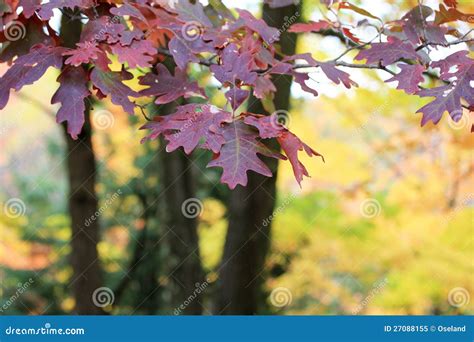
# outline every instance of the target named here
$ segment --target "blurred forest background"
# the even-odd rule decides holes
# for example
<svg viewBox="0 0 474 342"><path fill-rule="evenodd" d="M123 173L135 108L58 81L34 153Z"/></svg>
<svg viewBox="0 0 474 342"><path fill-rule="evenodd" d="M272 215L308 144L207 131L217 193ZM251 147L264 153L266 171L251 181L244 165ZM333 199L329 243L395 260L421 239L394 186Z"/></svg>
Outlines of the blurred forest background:
<svg viewBox="0 0 474 342"><path fill-rule="evenodd" d="M332 86L316 73L318 98L308 98L293 84L287 125L326 158L325 164L316 158L304 160L312 177L304 180L302 190L293 179L289 165L279 165L276 189L262 177L251 177L249 188L232 191L219 183L219 170L205 169L208 153L194 153L188 160L181 151L165 156L157 142L138 143L145 133L137 129L146 121L139 113L131 117L106 100L94 103L90 114L92 151L97 164L86 180L95 192L77 196L67 175L87 166L74 151L87 144L87 136L73 147L54 117L56 108L47 101L57 87L56 72L50 69L40 82L12 96L11 104L0 114L0 174L2 186L0 196L0 314L60 314L79 313L144 314L474 314L474 222L473 136L467 114L457 124L444 117L438 126L419 127L420 115L414 115L422 100L394 89L377 71L350 71L361 87L349 90ZM83 230L96 225L100 236L80 238L78 243L98 251L97 259L79 266L84 257L71 251L75 234L70 210L72 197L80 207L89 195L99 200L90 212L97 218L83 223ZM299 35L296 52L312 51L317 58L332 58L345 49L336 36ZM386 19L396 19L415 5L417 1L364 2L374 13ZM197 67L195 76L217 102L226 100ZM320 1L304 1L301 19L318 18ZM261 4L256 1L241 1L237 4L261 15ZM465 12L472 12L472 1L459 1ZM191 210L182 204L191 199ZM80 288L93 284L93 289ZM7 69L0 65L0 74Z"/></svg>

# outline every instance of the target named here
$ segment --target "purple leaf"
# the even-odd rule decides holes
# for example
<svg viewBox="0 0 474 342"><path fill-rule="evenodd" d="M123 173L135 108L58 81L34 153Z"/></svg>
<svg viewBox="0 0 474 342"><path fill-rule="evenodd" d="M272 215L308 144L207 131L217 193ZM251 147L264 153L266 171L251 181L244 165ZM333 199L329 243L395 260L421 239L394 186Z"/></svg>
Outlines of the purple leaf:
<svg viewBox="0 0 474 342"><path fill-rule="evenodd" d="M0 109L4 108L8 101L10 92L10 89L13 89L18 92L23 86L31 84L41 78L48 68L52 66L58 68L62 67L62 54L65 50L65 48L47 46L40 44L33 47L28 54L18 57L14 63L0 79Z"/></svg>
<svg viewBox="0 0 474 342"><path fill-rule="evenodd" d="M175 150L182 146L184 150L188 155L197 147L201 140L204 140L203 148L209 149L217 153L225 142L223 135L219 131L220 126L225 122L230 122L232 119L232 114L211 105L191 104L179 106L175 113L168 115L155 117L154 121L143 126L141 129L151 129L150 133L144 140L156 139L160 135L164 135L166 140L169 142L166 148L169 152Z"/></svg>
<svg viewBox="0 0 474 342"><path fill-rule="evenodd" d="M322 63L324 62L318 62L318 64L321 68L321 69L328 78L332 81L337 84L343 83L345 87L349 89L352 86L358 86L356 82L352 81L349 74L336 68L335 64L331 62Z"/></svg>
<svg viewBox="0 0 474 342"><path fill-rule="evenodd" d="M231 30L236 30L242 27L246 27L259 34L262 38L267 44L271 44L279 40L280 33L278 29L268 26L263 19L256 19L249 11L241 9L236 9L239 14L239 20L232 25Z"/></svg>
<svg viewBox="0 0 474 342"><path fill-rule="evenodd" d="M233 189L239 184L243 186L247 185L247 171L254 171L268 177L272 177L272 172L268 167L258 156L258 154L278 159L286 159L282 155L271 150L258 140L259 135L251 127L247 125L241 120L237 120L230 124L227 124L219 130L222 134L225 142L214 160L209 163L207 167L221 167L223 171L221 179L222 182L228 184L229 188Z"/></svg>
<svg viewBox="0 0 474 342"><path fill-rule="evenodd" d="M82 67L73 67L69 66L64 68L58 79L60 86L52 98L51 102L52 104L61 103L61 106L58 112L56 121L59 123L66 121L68 123L67 130L73 139L76 139L82 128L85 120L84 116L85 106L84 99L90 95L87 85L88 79L86 72Z"/></svg>
<svg viewBox="0 0 474 342"><path fill-rule="evenodd" d="M243 104L248 97L250 93L248 90L244 90L236 87L232 88L226 92L225 96L231 105L231 106L233 110L234 111Z"/></svg>
<svg viewBox="0 0 474 342"><path fill-rule="evenodd" d="M155 103L158 104L162 104L171 102L183 96L183 97L188 98L192 96L197 96L206 98L204 91L198 86L197 82L189 82L186 73L182 70L178 68L175 69L175 75L173 76L163 64L158 64L157 69L158 75L149 73L139 78L140 80L139 84L148 86L150 87L139 92L144 96L157 96Z"/></svg>
<svg viewBox="0 0 474 342"><path fill-rule="evenodd" d="M132 78L131 74L127 72L123 72L103 71L96 67L91 71L91 80L95 87L99 89L102 94L111 96L111 99L114 104L119 105L129 114L134 114L135 104L129 100L129 97L137 97L140 95L121 82Z"/></svg>
<svg viewBox="0 0 474 342"><path fill-rule="evenodd" d="M49 20L53 15L53 9L63 8L67 8L72 10L76 7L83 9L89 8L95 5L95 0L50 0L48 3L42 4L39 13L40 17L44 20Z"/></svg>
<svg viewBox="0 0 474 342"><path fill-rule="evenodd" d="M423 75L425 68L421 65L417 64L413 65L405 64L399 64L398 66L402 69L398 74L387 80L384 82L390 82L397 81L398 83L397 89L403 90L409 94L414 94L419 90L418 85L424 80Z"/></svg>
<svg viewBox="0 0 474 342"><path fill-rule="evenodd" d="M111 45L112 52L117 55L120 63L128 63L130 68L143 67L143 68L150 67L153 60L153 55L156 54L156 49L150 41L146 40L141 40L139 41L133 41L130 46L123 46L119 43L117 44Z"/></svg>
<svg viewBox="0 0 474 342"><path fill-rule="evenodd" d="M425 89L421 90L416 94L422 97L436 97L434 100L418 110L417 113L423 113L422 124L423 125L432 120L435 124L440 121L444 112L447 111L453 120L457 122L461 118L463 113L461 100L464 99L471 109L474 105L474 92L472 84L474 77L474 60L468 58L469 63L459 65L457 71L450 73L445 64L440 61L437 65L441 67L444 71L442 75L446 80L450 75L453 79L450 84L430 89ZM449 58L454 59L460 57L451 55Z"/></svg>
<svg viewBox="0 0 474 342"><path fill-rule="evenodd" d="M354 58L357 60L361 60L365 59L367 60L366 64L370 64L374 63L376 64L380 62L383 66L389 65L403 58L406 59L418 59L418 56L415 50L411 44L406 42L403 42L397 38L393 37L388 37L388 42L384 43L373 43L369 49L363 50Z"/></svg>
<svg viewBox="0 0 474 342"><path fill-rule="evenodd" d="M239 81L247 85L254 85L257 78L257 73L252 70L252 54L249 52L239 53L238 47L234 44L229 44L224 50L221 60L221 64L217 65L212 65L210 68L216 78L224 85L231 84L235 85Z"/></svg>

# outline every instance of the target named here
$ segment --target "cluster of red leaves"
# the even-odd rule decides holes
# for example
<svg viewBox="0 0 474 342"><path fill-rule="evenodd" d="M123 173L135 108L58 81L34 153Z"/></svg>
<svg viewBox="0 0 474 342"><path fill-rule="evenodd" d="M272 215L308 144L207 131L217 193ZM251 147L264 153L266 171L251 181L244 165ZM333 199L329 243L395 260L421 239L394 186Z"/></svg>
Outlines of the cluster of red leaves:
<svg viewBox="0 0 474 342"><path fill-rule="evenodd" d="M66 122L71 136L76 139L84 123L85 99L94 93L99 98L109 96L112 102L131 114L135 112L137 98L152 97L156 104L166 104L182 98L200 97L207 99L205 91L189 77L190 64L198 64L207 69L220 82L228 104L228 110L205 104L178 104L175 114L157 117L143 128L150 129L149 140L161 135L166 139L168 152L182 147L187 154L200 147L211 151L215 154L209 166L223 168L222 181L233 188L238 184L246 185L248 169L270 177L271 171L258 155L289 160L299 183L309 173L297 157L301 151L313 156L320 156L281 124L276 117L238 111L252 93L258 99L270 100L276 89L271 79L277 75L291 75L304 91L317 95L317 91L309 86L307 69L295 67L296 60L305 60L305 67L319 68L332 82L350 87L358 85L334 61L318 62L308 54L282 57L275 46L281 32L245 10L228 11L218 0L205 7L197 1L193 3L187 0L142 0L138 1L54 0L44 3L39 0L2 0L0 4L0 40L4 46L0 55L0 62L11 63L10 67L0 80L0 109L7 104L11 90L19 91L23 86L35 83L51 66L60 69L59 86L51 101L62 104L56 117L58 122ZM452 0L447 7L441 6L433 21L426 20L433 10L425 6L415 8L398 21L391 23L387 42L374 43L368 49L362 50L356 58L385 67L400 62L401 71L388 81L398 81L400 89L423 96L435 96L436 100L421 109L424 121L438 122L445 110L452 115L461 108L461 99L473 106L472 82L474 67L473 60L460 51L442 61L432 62L423 51L424 43L448 44L445 35L456 35L455 31L442 25L466 16L457 10ZM79 41L74 48L67 48L49 24L54 9L68 9L85 22ZM304 32L328 30L339 32L357 45L360 41L349 28L328 20L293 25L291 32ZM441 68L441 79L448 84L441 87L420 90L418 86L428 68ZM338 10L351 10L373 19L378 18L352 4L340 1ZM23 39L10 39L8 30L16 25L25 30ZM265 0L271 8L290 5L294 0ZM145 89L137 91L123 83L137 76L139 83ZM285 155L270 149L266 143L268 139L276 139ZM122 66L122 70L112 70L110 56L114 56ZM176 67L168 69L163 62L171 57Z"/></svg>
<svg viewBox="0 0 474 342"><path fill-rule="evenodd" d="M397 89L403 90L409 94L415 94L421 97L432 97L436 98L416 112L423 114L422 125L430 121L436 124L441 120L444 112L448 112L454 121L460 121L463 111L463 100L467 103L467 107L470 111L474 110L474 60L468 56L469 50L459 51L454 53L441 60L431 60L430 51L437 48L449 46L453 43L464 42L472 48L473 44L472 34L464 34L448 24L457 21L474 23L474 14L461 13L457 8L457 0L445 0L436 11L425 5L418 5L404 15L401 19L384 24L384 31L376 38L387 40L371 44L367 49L362 49L354 59L360 61L365 60L365 64L387 70L391 67L398 66L399 72L385 82L398 82ZM352 32L353 27L341 26L340 21L323 20L304 24L297 24L292 27L293 32L308 32L332 29L340 32L348 39L357 44L362 42ZM328 6L337 5L339 11L349 10L371 19L383 21L369 12L345 1L328 1ZM419 85L425 81L424 75L439 77L445 84L429 89L424 89ZM360 21L357 25L365 25L368 21Z"/></svg>

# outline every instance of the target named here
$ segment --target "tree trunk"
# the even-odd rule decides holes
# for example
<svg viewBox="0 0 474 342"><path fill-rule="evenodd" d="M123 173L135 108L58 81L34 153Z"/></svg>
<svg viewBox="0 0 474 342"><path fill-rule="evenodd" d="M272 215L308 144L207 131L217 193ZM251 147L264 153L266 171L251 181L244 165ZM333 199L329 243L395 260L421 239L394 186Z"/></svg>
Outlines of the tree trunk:
<svg viewBox="0 0 474 342"><path fill-rule="evenodd" d="M180 149L170 153L164 151L165 141L161 138L159 155L160 165L160 185L161 189L159 209L163 232L169 247L169 256L167 260L168 271L164 274L168 278L171 292L171 307L173 314L200 315L203 310L201 298L202 292L196 290L204 281L204 274L200 258L199 239L197 230L198 220L194 210L199 210L200 200L196 198L194 169L190 156L188 156ZM174 112L176 108L176 100L175 102L154 108L159 115L164 115ZM173 71L175 65L169 60L164 63ZM188 300L191 295L193 300Z"/></svg>
<svg viewBox="0 0 474 342"><path fill-rule="evenodd" d="M77 140L73 140L66 131L66 126L62 125L67 145L67 166L69 182L69 197L68 202L72 228L70 246L71 244L71 262L73 270L73 276L69 285L73 287L75 303L75 312L80 315L89 314L101 314L102 310L94 304L92 297L95 290L101 286L102 282L101 268L98 256L97 245L99 241L99 220L89 220L90 224L86 226L86 220L90 219L98 210L98 201L95 188L97 167L91 139L92 135L90 120L90 106L88 103L85 115L85 124L82 131ZM64 41L66 46L73 47L79 38L82 24L79 20L73 20L63 15L61 30L61 37Z"/></svg>
<svg viewBox="0 0 474 342"><path fill-rule="evenodd" d="M193 207L198 200L196 197L192 164L183 151L178 150L171 153L161 150L160 157L162 172L161 180L164 191L162 201L164 211L163 216L165 231L170 250L170 258L169 262L170 270L168 276L172 284L172 307L175 314L197 315L202 314L201 293L195 292L197 287L204 282L204 274L201 263L197 227L197 219L193 218L194 214ZM192 301L186 302L189 296L193 296ZM185 200L190 204L186 206Z"/></svg>
<svg viewBox="0 0 474 342"><path fill-rule="evenodd" d="M222 261L219 271L220 289L216 314L250 315L258 313L266 305L261 291L265 259L270 245L270 224L266 225L262 224L273 212L275 206L277 169L278 163L275 159L269 159L268 164L274 175L271 179L249 171L248 176L248 185L244 187L238 186L231 194L228 210L228 217L229 223ZM290 6L273 9L264 4L263 19L271 26L283 29L285 23L300 10L299 6ZM275 76L273 80L277 90L274 101L276 110L288 110L290 99L291 76ZM295 53L296 41L296 35L288 32L283 32L280 38L281 49L285 55L291 55ZM261 102L252 97L249 101L249 112L258 113L266 113ZM299 13L295 16L299 17Z"/></svg>

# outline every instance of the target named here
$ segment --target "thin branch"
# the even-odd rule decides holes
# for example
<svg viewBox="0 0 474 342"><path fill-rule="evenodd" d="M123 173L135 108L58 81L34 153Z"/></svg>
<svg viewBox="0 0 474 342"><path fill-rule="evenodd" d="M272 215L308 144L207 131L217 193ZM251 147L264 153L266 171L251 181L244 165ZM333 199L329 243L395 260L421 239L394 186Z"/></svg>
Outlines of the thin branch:
<svg viewBox="0 0 474 342"><path fill-rule="evenodd" d="M461 38L461 39L456 40L451 42L445 43L440 43L428 42L424 43L416 48L415 50L418 51L424 48L431 46L441 46L446 47L463 43L467 43L474 42L474 39L467 39L465 40Z"/></svg>
<svg viewBox="0 0 474 342"><path fill-rule="evenodd" d="M334 64L337 66L353 68L362 69L375 69L382 70L394 76L396 73L381 65L367 64L355 64L349 63L342 61L336 61ZM299 69L317 67L317 65L314 66L306 64L297 64L293 66L293 69Z"/></svg>

